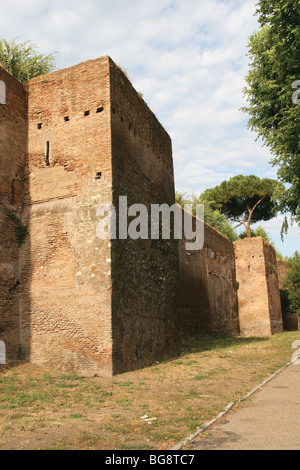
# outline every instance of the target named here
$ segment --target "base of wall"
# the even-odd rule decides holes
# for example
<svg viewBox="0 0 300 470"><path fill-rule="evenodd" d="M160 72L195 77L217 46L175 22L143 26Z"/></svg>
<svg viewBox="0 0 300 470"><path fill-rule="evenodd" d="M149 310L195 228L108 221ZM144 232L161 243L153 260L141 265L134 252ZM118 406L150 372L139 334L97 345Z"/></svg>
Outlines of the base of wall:
<svg viewBox="0 0 300 470"><path fill-rule="evenodd" d="M295 315L284 315L283 320L284 326L284 330L287 331L296 331L300 330L300 318Z"/></svg>

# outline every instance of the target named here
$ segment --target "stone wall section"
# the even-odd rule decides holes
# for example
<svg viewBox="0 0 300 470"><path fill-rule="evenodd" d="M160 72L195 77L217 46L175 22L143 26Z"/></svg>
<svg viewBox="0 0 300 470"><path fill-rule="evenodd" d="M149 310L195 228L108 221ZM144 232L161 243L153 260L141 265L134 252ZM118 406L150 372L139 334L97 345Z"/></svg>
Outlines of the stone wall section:
<svg viewBox="0 0 300 470"><path fill-rule="evenodd" d="M113 199L118 214L119 210L119 196L127 196L128 208L135 204L144 204L148 210L149 222L149 239L132 240L132 239L112 241L112 283L113 287L112 312L114 371L118 373L146 366L167 357L176 355L181 347L181 336L178 306L178 242L174 240L150 240L150 222L151 204L175 204L175 193L171 139L150 109L131 84L120 68L111 61L112 139Z"/></svg>
<svg viewBox="0 0 300 470"><path fill-rule="evenodd" d="M21 334L20 327L19 307L21 300L20 295L21 279L19 269L19 243L21 243L21 223L24 189L26 144L27 140L27 98L26 91L22 84L0 67L0 76L2 95L0 107L0 340L6 344L7 363L19 360L22 356L20 341Z"/></svg>
<svg viewBox="0 0 300 470"><path fill-rule="evenodd" d="M276 256L274 247L261 238L244 239L234 243L236 257L237 279L239 283L238 300L239 298L239 314L241 333L244 336L268 336L283 331L283 324L281 306L277 268Z"/></svg>
<svg viewBox="0 0 300 470"><path fill-rule="evenodd" d="M50 368L72 371L88 375L97 373L112 375L111 286L111 245L109 240L100 240L96 234L98 219L96 210L100 205L112 203L112 189L109 58L103 58L30 80L28 92L29 114L27 178L25 188L25 199L24 222L28 224L30 236L21 250L21 270L24 284L21 321L26 356L30 361Z"/></svg>
<svg viewBox="0 0 300 470"><path fill-rule="evenodd" d="M282 331L282 321L275 250L262 239L243 240L233 244L210 226L204 223L204 245L201 250L187 251L186 240L174 240L174 222L171 218L171 239L151 239L151 204L174 206L175 195L171 138L121 70L108 56L32 79L26 88L0 67L0 340L5 343L8 362L29 361L51 369L78 373L84 375L100 374L109 376L148 366L164 358L175 356L181 348L181 333L188 335L207 333L253 336L266 336ZM119 228L119 196L126 196L127 208L141 203L148 209L148 239L99 239L96 232L100 217L96 210L102 205L113 205L117 214L117 235ZM135 217L128 217L126 222L131 223Z"/></svg>
<svg viewBox="0 0 300 470"><path fill-rule="evenodd" d="M186 242L184 238L179 244L180 274L180 307L182 323L182 330L185 335L192 335L204 333L239 335L239 328L234 250L232 243L224 236L207 224L204 224L204 247L200 250L186 251Z"/></svg>

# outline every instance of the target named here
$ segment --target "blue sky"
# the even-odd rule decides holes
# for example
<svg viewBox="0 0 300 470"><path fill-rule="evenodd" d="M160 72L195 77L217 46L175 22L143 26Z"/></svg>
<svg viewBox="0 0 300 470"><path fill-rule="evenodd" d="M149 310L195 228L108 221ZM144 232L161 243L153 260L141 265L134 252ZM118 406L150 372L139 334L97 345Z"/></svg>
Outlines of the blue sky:
<svg viewBox="0 0 300 470"><path fill-rule="evenodd" d="M58 51L57 68L65 68L86 60L108 55L126 71L136 89L142 92L145 100L169 133L173 142L176 189L183 192L200 192L238 174L254 174L261 177L276 178L276 170L270 164L271 155L247 128L247 116L239 110L245 103L242 92L245 85L244 79L248 69L247 47L249 35L259 28L255 14L257 0L53 0L12 0L1 3L0 22L0 36L9 40L18 37L20 41L29 40L36 44L43 53ZM266 228L279 251L290 256L299 246L299 227L293 226L283 245L280 240L281 216L269 222L260 224Z"/></svg>

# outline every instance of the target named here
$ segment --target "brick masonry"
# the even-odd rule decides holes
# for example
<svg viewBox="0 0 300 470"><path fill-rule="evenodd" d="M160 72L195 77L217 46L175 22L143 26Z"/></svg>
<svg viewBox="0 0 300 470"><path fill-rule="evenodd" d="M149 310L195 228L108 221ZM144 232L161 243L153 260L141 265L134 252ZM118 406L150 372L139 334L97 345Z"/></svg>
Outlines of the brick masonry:
<svg viewBox="0 0 300 470"><path fill-rule="evenodd" d="M177 242L138 240L101 240L95 235L98 222L97 209L101 204L114 204L118 210L118 195L127 195L129 205L136 203L153 204L174 203L175 196L171 140L152 112L136 92L123 72L107 56L99 59L33 79L28 84L27 95L21 85L5 76L8 88L12 90L12 82L22 95L24 112L28 98L28 120L23 119L23 137L29 140L21 142L22 173L19 178L22 183L20 214L24 226L28 227L29 236L19 250L15 244L9 249L16 262L2 268L3 290L15 287L17 271L20 282L18 297L5 298L1 311L2 337L9 344L8 361L16 360L16 350L20 359L30 361L49 368L73 371L89 375L93 374L110 375L146 366L165 357L176 354L180 348L180 330L177 298L178 288L178 253ZM1 152L1 163L7 167L7 201L11 196L11 186L16 170L9 160L16 150L12 145L9 154L5 147ZM9 121L7 112L14 118L14 110L9 101L2 109L5 126ZM13 131L2 126L3 141L8 140ZM14 326L10 335L7 311L14 320ZM17 202L19 187L15 184L14 197ZM3 215L1 222L8 223ZM6 244L3 236L0 243ZM15 334L17 325L20 334Z"/></svg>
<svg viewBox="0 0 300 470"><path fill-rule="evenodd" d="M280 295L277 268L277 264L276 255L274 247L261 238L244 239L234 243L236 259L237 280L239 283L239 289L238 293L239 305L239 317L241 333L244 336L269 336L283 331L283 324Z"/></svg>
<svg viewBox="0 0 300 470"><path fill-rule="evenodd" d="M180 259L180 304L182 323L182 330L185 335L190 335L206 333L239 335L239 327L236 276L235 267L235 257L233 245L228 239L207 224L204 224L204 245L201 250L191 251L186 251L185 240L180 241L179 247Z"/></svg>
<svg viewBox="0 0 300 470"><path fill-rule="evenodd" d="M178 242L173 240L134 240L128 239L112 241L112 308L114 368L115 373L127 371L130 367L144 367L164 357L169 357L179 353L181 342L178 303ZM113 204L119 209L119 196L128 196L128 206L142 203L147 207L149 216L151 204L167 204L171 206L175 203L175 193L171 139L149 108L136 92L127 78L115 64L111 62L112 142Z"/></svg>
<svg viewBox="0 0 300 470"><path fill-rule="evenodd" d="M0 337L6 346L8 362L29 361L51 369L88 375L97 374L109 376L144 367L177 354L181 347L181 334L204 332L239 334L234 246L224 237L206 224L204 249L188 253L182 240L121 239L100 240L95 231L101 218L97 214L98 207L104 204L113 205L119 214L119 196L127 196L127 205L144 204L150 214L151 204L172 206L175 202L174 176L171 139L150 109L132 86L126 75L108 56L33 79L24 87L0 67L0 81L5 82L7 101L0 108ZM271 331L280 330L280 314L277 310L276 278L269 269L264 270L260 265L261 284L265 273L269 282L264 288L266 301L262 319L257 311L257 323L263 323L262 333L270 333L264 325L271 321ZM267 266L273 265L273 253L264 246L263 251Z"/></svg>
<svg viewBox="0 0 300 470"><path fill-rule="evenodd" d="M22 348L24 357L35 363L52 368L73 371L89 375L101 372L105 375L112 375L111 276L111 247L108 240L102 241L96 235L97 218L96 213L98 205L112 202L112 192L109 58L102 58L31 80L28 87L28 152L25 194L24 219L29 228L30 235L21 250L20 267L24 286L20 320L22 327ZM101 179L96 178L101 171Z"/></svg>
<svg viewBox="0 0 300 470"><path fill-rule="evenodd" d="M19 269L19 248L16 230L21 223L23 198L24 192L25 155L27 136L27 98L25 88L13 77L0 67L0 80L5 84L6 92L6 104L0 104L0 340L5 341L7 354L11 360L19 360L21 352L19 348L21 332L19 322L20 284L21 280Z"/></svg>

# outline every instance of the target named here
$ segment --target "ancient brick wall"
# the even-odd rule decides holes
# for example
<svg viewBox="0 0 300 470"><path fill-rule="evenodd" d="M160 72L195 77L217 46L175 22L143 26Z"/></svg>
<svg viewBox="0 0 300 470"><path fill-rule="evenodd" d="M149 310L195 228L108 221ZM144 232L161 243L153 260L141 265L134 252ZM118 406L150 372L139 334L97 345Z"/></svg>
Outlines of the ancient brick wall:
<svg viewBox="0 0 300 470"><path fill-rule="evenodd" d="M275 250L271 245L261 238L252 238L238 241L234 243L235 248L237 272L237 280L239 283L238 297L239 301L239 313L241 333L244 336L268 336L283 331L283 326L279 286L277 271L277 264Z"/></svg>
<svg viewBox="0 0 300 470"><path fill-rule="evenodd" d="M283 302L282 308L283 320L284 330L288 331L293 330L300 330L300 318L297 317L296 314L290 314L287 307L286 302ZM288 292L285 283L286 279L291 269L291 268L286 261L277 258L277 269L279 284L279 288L286 291L286 296Z"/></svg>
<svg viewBox="0 0 300 470"><path fill-rule="evenodd" d="M264 252L266 271L266 281L268 288L269 310L270 314L271 334L275 334L283 331L283 318L282 313L280 293L279 286L279 280L277 268L277 262L276 253L274 247L268 243L264 242Z"/></svg>
<svg viewBox="0 0 300 470"><path fill-rule="evenodd" d="M1 90L5 90L0 108L0 339L6 343L7 362L12 362L21 357L20 344L19 311L19 293L20 285L19 262L19 243L21 243L20 233L23 197L24 174L27 133L27 100L25 88L13 77L0 67Z"/></svg>
<svg viewBox="0 0 300 470"><path fill-rule="evenodd" d="M192 335L202 333L225 334L239 334L235 264L235 259L233 245L227 238L207 224L204 224L204 245L201 250L193 251L187 251L184 238L180 243L179 247L180 259L180 307L182 322L182 330L185 335Z"/></svg>
<svg viewBox="0 0 300 470"><path fill-rule="evenodd" d="M178 257L177 242L142 240L100 240L96 234L99 217L96 210L102 205L114 203L118 211L118 195L128 196L128 206L137 203L173 204L175 200L171 140L148 107L138 95L124 74L109 58L105 57L30 80L28 88L28 150L25 179L23 221L28 227L29 235L20 250L20 276L22 280L20 310L21 345L23 357L30 361L53 369L70 370L85 374L101 373L109 375L144 366L178 351L180 344L180 332L176 299L178 282Z"/></svg>
<svg viewBox="0 0 300 470"><path fill-rule="evenodd" d="M272 247L260 239L235 243L235 254L232 243L205 223L204 247L197 251L186 251L185 238L179 242L173 239L174 224L171 220L171 239L150 239L151 205L175 205L175 195L171 139L122 71L110 58L105 57L33 79L26 89L0 67L0 83L5 82L6 103L0 105L0 340L5 342L9 361L27 360L55 370L60 369L89 375L93 374L110 375L140 368L178 353L181 343L181 334L214 333L239 334L239 322L237 305L236 262L238 271L240 316L242 335L266 335L282 330L282 323L275 252ZM117 239L100 239L96 232L100 217L98 207L112 204L119 215L119 196L126 197L127 210L135 204L144 204L148 217L148 235L143 239L119 238L120 219L117 214ZM126 230L135 217L126 217ZM2 83L0 101L4 100Z"/></svg>
<svg viewBox="0 0 300 470"><path fill-rule="evenodd" d="M28 92L29 116L28 145L28 167L25 191L25 204L24 217L29 228L30 236L21 250L21 274L25 283L21 314L22 336L27 357L33 362L55 369L75 370L79 373L88 374L98 373L111 375L112 370L111 297L111 252L109 240L99 240L95 233L99 220L95 211L102 204L112 202L111 189L112 182L111 155L109 58L103 58L30 80Z"/></svg>
<svg viewBox="0 0 300 470"><path fill-rule="evenodd" d="M180 333L177 298L178 288L178 246L175 240L128 240L113 240L112 261L112 276L113 288L112 309L114 356L114 369L115 373L146 366L163 358L177 353L180 347ZM118 196L127 196L128 208L134 204L145 204L150 215L150 204L167 204L171 207L175 202L175 196L171 140L169 136L145 103L139 96L121 70L111 62L112 135L112 157L114 206L119 209Z"/></svg>
<svg viewBox="0 0 300 470"><path fill-rule="evenodd" d="M280 289L283 289L285 280L288 274L290 269L285 261L281 260L282 259L277 259L277 269L279 284Z"/></svg>

